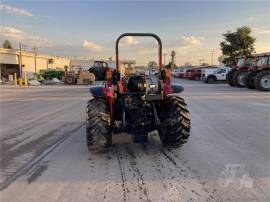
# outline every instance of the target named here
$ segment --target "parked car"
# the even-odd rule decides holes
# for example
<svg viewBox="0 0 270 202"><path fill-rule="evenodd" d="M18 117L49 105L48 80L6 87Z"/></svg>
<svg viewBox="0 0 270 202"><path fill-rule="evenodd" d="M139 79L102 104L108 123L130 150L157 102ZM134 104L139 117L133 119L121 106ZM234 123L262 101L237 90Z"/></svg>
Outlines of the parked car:
<svg viewBox="0 0 270 202"><path fill-rule="evenodd" d="M182 70L178 73L177 77L179 78L183 78L185 73L185 72L186 71Z"/></svg>
<svg viewBox="0 0 270 202"><path fill-rule="evenodd" d="M172 72L172 76L178 78L178 74L181 72L183 72L183 70L181 69L174 69Z"/></svg>
<svg viewBox="0 0 270 202"><path fill-rule="evenodd" d="M202 73L201 69L195 68L193 69L192 70L188 72L187 77L188 79L193 80L200 80L201 78L201 71Z"/></svg>
<svg viewBox="0 0 270 202"><path fill-rule="evenodd" d="M146 76L158 75L157 74L159 73L158 70L159 69L146 69L148 70L144 70Z"/></svg>
<svg viewBox="0 0 270 202"><path fill-rule="evenodd" d="M188 73L193 70L191 69L187 69L183 75L183 78L188 78Z"/></svg>
<svg viewBox="0 0 270 202"><path fill-rule="evenodd" d="M205 83L209 83L212 84L217 82L218 81L225 81L226 79L226 75L228 72L230 68L228 67L218 67L220 68L212 69L214 68L208 69L203 69L202 72L202 79Z"/></svg>
<svg viewBox="0 0 270 202"><path fill-rule="evenodd" d="M157 75L159 73L158 69L151 69L149 72L150 75Z"/></svg>

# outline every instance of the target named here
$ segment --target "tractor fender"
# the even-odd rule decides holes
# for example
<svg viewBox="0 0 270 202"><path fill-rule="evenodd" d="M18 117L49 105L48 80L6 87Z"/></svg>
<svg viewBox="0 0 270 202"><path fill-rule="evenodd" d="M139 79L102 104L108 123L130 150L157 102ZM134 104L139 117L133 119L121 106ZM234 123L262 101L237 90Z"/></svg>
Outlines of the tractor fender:
<svg viewBox="0 0 270 202"><path fill-rule="evenodd" d="M113 94L110 88L102 86L90 86L89 90L93 97L113 97Z"/></svg>
<svg viewBox="0 0 270 202"><path fill-rule="evenodd" d="M105 97L105 93L103 92L103 88L105 87L99 86L91 86L89 89L89 90L93 97Z"/></svg>
<svg viewBox="0 0 270 202"><path fill-rule="evenodd" d="M171 84L172 90L173 92L171 93L182 93L180 92L184 91L184 87L179 84L175 83L173 83Z"/></svg>

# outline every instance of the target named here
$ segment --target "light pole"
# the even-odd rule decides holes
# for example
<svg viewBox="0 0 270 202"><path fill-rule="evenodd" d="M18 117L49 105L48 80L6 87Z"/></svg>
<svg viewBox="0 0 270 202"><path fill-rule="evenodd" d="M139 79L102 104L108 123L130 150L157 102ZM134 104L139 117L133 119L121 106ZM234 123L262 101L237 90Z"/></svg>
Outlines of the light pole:
<svg viewBox="0 0 270 202"><path fill-rule="evenodd" d="M21 53L22 49L22 45L20 41L19 46L20 49L19 54L19 63L20 73L20 77L22 77L22 51Z"/></svg>
<svg viewBox="0 0 270 202"><path fill-rule="evenodd" d="M174 68L174 59L176 54L175 51L172 51L171 54L171 68Z"/></svg>
<svg viewBox="0 0 270 202"><path fill-rule="evenodd" d="M214 51L212 49L211 54L211 64L213 67L213 59Z"/></svg>
<svg viewBox="0 0 270 202"><path fill-rule="evenodd" d="M163 53L164 61L163 59L164 63L163 61L164 67L166 64L166 58L167 54L165 53Z"/></svg>

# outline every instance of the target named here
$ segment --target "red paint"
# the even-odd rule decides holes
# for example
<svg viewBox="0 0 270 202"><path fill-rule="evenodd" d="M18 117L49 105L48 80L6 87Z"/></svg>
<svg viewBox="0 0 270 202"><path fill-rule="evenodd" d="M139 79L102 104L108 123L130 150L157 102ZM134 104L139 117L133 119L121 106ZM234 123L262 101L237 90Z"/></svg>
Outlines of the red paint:
<svg viewBox="0 0 270 202"><path fill-rule="evenodd" d="M170 77L166 77L164 88L163 90L165 95L172 93L173 93L173 90L171 86L171 78Z"/></svg>
<svg viewBox="0 0 270 202"><path fill-rule="evenodd" d="M201 78L201 69L193 69L187 73L187 77L188 79L192 79Z"/></svg>
<svg viewBox="0 0 270 202"><path fill-rule="evenodd" d="M107 96L105 97L114 97L112 90L112 88L110 87L104 87L103 89L103 93Z"/></svg>
<svg viewBox="0 0 270 202"><path fill-rule="evenodd" d="M114 92L112 87L104 87L103 89L103 93L104 93L108 101L110 111L111 119L113 118L113 114L114 98Z"/></svg>

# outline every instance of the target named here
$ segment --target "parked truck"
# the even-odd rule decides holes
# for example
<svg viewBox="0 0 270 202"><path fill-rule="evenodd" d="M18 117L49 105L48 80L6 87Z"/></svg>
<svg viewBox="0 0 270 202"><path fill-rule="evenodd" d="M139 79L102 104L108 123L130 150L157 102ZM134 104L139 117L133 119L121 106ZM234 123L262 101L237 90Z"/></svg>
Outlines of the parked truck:
<svg viewBox="0 0 270 202"><path fill-rule="evenodd" d="M184 78L188 78L188 75L191 70L192 72L192 69L188 69L184 72L183 77Z"/></svg>
<svg viewBox="0 0 270 202"><path fill-rule="evenodd" d="M203 69L202 72L202 80L206 83L212 84L217 82L218 81L225 81L226 79L226 75L229 71L230 68L228 67L219 67L217 68L211 68Z"/></svg>
<svg viewBox="0 0 270 202"><path fill-rule="evenodd" d="M189 80L200 80L201 78L201 74L202 72L200 68L196 68L192 69L192 70L188 72L187 77Z"/></svg>

